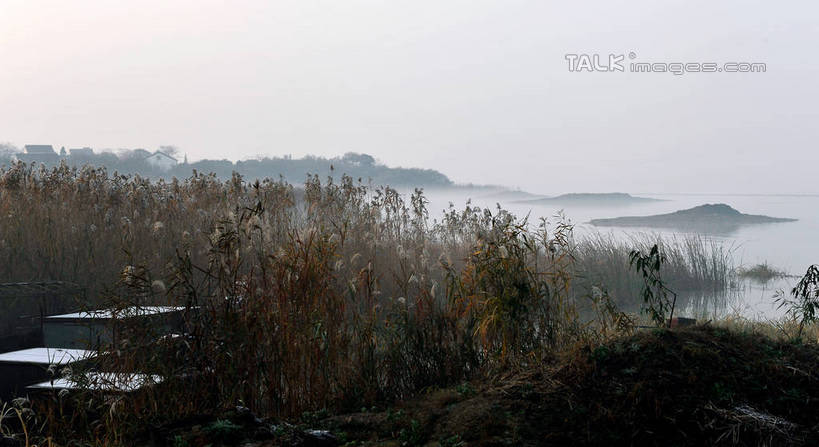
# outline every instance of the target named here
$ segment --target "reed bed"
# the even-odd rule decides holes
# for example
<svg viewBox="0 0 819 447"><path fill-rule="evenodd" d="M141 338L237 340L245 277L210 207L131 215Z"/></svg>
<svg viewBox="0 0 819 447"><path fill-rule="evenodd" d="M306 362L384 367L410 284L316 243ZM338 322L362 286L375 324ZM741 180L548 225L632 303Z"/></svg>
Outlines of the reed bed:
<svg viewBox="0 0 819 447"><path fill-rule="evenodd" d="M260 415L288 418L319 409L350 409L401 399L428 388L461 382L488 371L539 364L563 346L608 335L611 328L628 330L628 319L617 304L632 305L639 284L629 270L628 251L657 241L651 236L629 243L598 236L575 241L570 226L560 222L531 224L500 209L452 208L438 222L429 219L422 190L405 197L389 187L372 187L345 177L338 183L312 176L298 189L283 181L244 182L237 174L227 182L197 172L185 180L159 181L108 173L105 169L59 167L48 170L18 163L0 172L0 282L46 279L70 281L88 289L86 307L164 304L185 307L184 335L168 341L150 327L134 327L113 346L106 346L96 370L158 374L169 380L134 397L129 395L82 405L57 397L38 414L48 421L40 425L53 436L101 439L116 445L134 424L205 413L241 404ZM665 278L677 289L718 290L731 282L730 252L704 239L660 240L669 260ZM580 318L580 308L594 308L592 320Z"/></svg>
<svg viewBox="0 0 819 447"><path fill-rule="evenodd" d="M594 233L581 238L575 247L577 263L575 272L580 291L596 286L606 288L620 306L633 311L642 304L637 301L643 282L629 265L629 254L631 250L648 251L652 245L657 244L666 257L662 275L668 286L683 297L692 295L720 297L736 286L736 270L732 255L732 248L716 240L700 235L665 236L647 233L635 235L625 238L618 238L609 233Z"/></svg>

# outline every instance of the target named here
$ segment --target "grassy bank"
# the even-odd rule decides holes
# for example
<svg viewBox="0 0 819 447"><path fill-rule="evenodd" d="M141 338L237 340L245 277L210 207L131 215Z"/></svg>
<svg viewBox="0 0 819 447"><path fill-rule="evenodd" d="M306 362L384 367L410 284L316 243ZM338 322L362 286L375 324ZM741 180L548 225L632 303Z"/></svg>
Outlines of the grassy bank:
<svg viewBox="0 0 819 447"><path fill-rule="evenodd" d="M261 416L241 405L215 407L209 412L169 415L166 419L136 420L128 435L117 441L74 438L73 445L116 445L192 447L239 445L250 447L303 445L387 446L546 445L761 445L815 445L819 440L819 429L812 411L819 397L819 378L813 373L819 366L818 328L811 325L801 342L785 336L775 326L747 321L725 321L718 324L681 329L651 329L616 336L599 343L578 343L555 352L553 358L529 365L519 365L447 386L431 386L400 401L385 401L348 410L320 408L287 418ZM33 440L43 442L36 430L42 406L23 403L5 409L11 420L2 427L5 432L20 427L15 409L19 409ZM144 404L146 400L131 398L120 405ZM67 412L73 399L61 398L62 409ZM73 416L74 424L88 423L77 417L78 411Z"/></svg>
<svg viewBox="0 0 819 447"><path fill-rule="evenodd" d="M513 372L487 380L435 391L385 411L366 411L325 419L324 425L360 445L428 445L556 445L813 445L819 441L819 429L812 409L819 397L819 379L812 373L819 364L819 349L814 345L796 344L741 330L716 327L702 327L677 331L661 330L644 331L595 346L582 345L563 354L553 362Z"/></svg>

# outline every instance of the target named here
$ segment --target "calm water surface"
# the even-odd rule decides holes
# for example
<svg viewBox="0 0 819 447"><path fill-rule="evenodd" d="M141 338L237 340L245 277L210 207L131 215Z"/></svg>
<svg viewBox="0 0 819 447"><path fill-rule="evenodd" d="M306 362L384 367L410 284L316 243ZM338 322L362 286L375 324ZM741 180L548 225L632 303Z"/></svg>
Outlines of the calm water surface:
<svg viewBox="0 0 819 447"><path fill-rule="evenodd" d="M632 195L666 200L661 202L647 202L622 206L569 206L516 203L512 200L499 200L494 197L486 197L486 193L450 192L428 192L430 216L439 219L450 202L462 209L469 197L475 205L494 208L497 204L521 217L528 214L532 223L542 217L553 218L561 209L575 227L575 233L579 236L595 231L626 239L642 233L658 233L664 236L685 235L672 229L637 228L598 228L587 224L591 219L627 216L640 216L667 213L704 204L724 203L743 213L799 219L795 222L743 226L732 230L703 235L731 248L736 266L751 266L765 262L788 273L801 276L809 265L819 263L819 196L773 195L668 194L634 194ZM736 312L748 317L760 319L777 317L782 314L774 302L773 296L778 289L789 289L796 279L785 279L763 284L745 280L726 297L702 297L700 301L707 304L689 312L717 315Z"/></svg>

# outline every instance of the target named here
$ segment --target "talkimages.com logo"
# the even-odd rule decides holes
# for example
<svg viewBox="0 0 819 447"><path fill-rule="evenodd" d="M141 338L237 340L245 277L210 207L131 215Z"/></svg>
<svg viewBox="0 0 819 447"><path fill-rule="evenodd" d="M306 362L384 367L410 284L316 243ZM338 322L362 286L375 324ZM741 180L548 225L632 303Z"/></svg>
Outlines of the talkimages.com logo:
<svg viewBox="0 0 819 447"><path fill-rule="evenodd" d="M688 73L763 73L767 71L767 64L757 62L727 62L723 63L709 62L651 62L637 61L637 56L634 51L627 54L611 54L605 55L580 53L576 54L570 53L564 56L570 72L618 72L641 73L671 73L675 75L682 75Z"/></svg>

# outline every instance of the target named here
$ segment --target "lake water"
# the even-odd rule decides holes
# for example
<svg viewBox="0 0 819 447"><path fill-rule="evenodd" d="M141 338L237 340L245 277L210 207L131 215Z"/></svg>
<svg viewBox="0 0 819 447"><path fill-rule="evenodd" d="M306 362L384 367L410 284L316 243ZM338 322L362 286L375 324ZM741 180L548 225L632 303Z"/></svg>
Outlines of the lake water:
<svg viewBox="0 0 819 447"><path fill-rule="evenodd" d="M819 263L819 195L731 195L709 194L667 194L635 193L631 195L665 200L613 206L569 206L517 203L512 199L499 199L484 192L428 192L430 216L438 219L451 202L461 209L469 196L477 206L494 208L498 204L519 217L530 215L530 222L537 222L540 217L552 218L561 210L575 226L575 233L579 236L595 231L626 239L640 233L658 233L665 236L685 234L673 230L649 228L602 228L589 225L590 219L626 216L638 216L668 213L704 204L724 203L743 213L799 219L794 222L742 226L732 231L704 235L731 248L736 266L751 266L765 262L778 269L800 277L810 265ZM774 318L782 314L775 304L773 296L778 289L789 290L797 279L784 279L762 284L744 280L728 297L721 298L725 305L710 311L717 314L735 312L747 317L759 319Z"/></svg>

